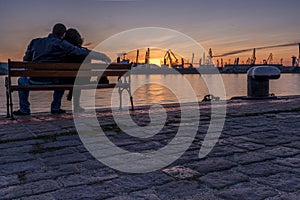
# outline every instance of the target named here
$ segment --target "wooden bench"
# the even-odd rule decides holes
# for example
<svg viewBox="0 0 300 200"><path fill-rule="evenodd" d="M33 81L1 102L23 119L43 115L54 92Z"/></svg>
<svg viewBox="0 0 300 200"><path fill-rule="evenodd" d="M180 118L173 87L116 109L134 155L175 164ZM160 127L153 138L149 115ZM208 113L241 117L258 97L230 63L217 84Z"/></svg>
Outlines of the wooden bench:
<svg viewBox="0 0 300 200"><path fill-rule="evenodd" d="M131 109L134 110L133 103L133 99L131 93L131 89L130 85L131 81L130 71L132 66L131 64L126 64L112 63L108 65L106 64L92 64L70 63L56 63L34 62L25 62L11 61L9 58L8 63L8 74L5 80L6 93L7 101L7 117L14 118L13 113L12 92L24 90L33 91L56 90L69 90L74 88L79 89L94 89L111 88L118 87L118 89L120 100L120 110L122 107L122 93L125 89L128 93L130 98L131 105ZM113 76L118 78L116 83L101 84L90 82L87 84L73 85L75 84L61 84L35 85L21 86L12 84L12 77L37 77L58 78L69 77L67 78L86 77L89 81L92 76L104 76L109 77ZM80 72L77 71L80 69Z"/></svg>

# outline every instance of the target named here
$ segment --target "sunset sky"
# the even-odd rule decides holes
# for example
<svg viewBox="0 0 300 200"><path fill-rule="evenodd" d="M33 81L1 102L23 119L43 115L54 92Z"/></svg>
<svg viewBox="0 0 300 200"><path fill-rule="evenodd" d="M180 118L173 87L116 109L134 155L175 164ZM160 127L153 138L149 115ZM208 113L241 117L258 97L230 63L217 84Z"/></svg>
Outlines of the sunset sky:
<svg viewBox="0 0 300 200"><path fill-rule="evenodd" d="M207 50L211 47L214 55L220 55L231 51L247 49L284 44L296 43L300 42L300 0L254 0L250 1L234 0L160 0L46 0L0 0L0 23L1 27L0 50L0 61L5 62L9 58L16 60L22 59L25 49L32 38L45 36L50 32L53 25L58 22L62 22L68 27L76 27L85 39L85 43L91 48L96 46L101 42L115 34L134 28L149 27L161 27L175 30L187 35L195 40ZM257 57L258 63L267 58L272 52L276 64L282 57L285 65L290 65L292 56L298 56L298 46L293 46L268 49L257 51ZM241 62L252 55L252 51L240 54L224 57L224 62L232 61L236 57L240 57ZM199 57L203 55L194 55Z"/></svg>

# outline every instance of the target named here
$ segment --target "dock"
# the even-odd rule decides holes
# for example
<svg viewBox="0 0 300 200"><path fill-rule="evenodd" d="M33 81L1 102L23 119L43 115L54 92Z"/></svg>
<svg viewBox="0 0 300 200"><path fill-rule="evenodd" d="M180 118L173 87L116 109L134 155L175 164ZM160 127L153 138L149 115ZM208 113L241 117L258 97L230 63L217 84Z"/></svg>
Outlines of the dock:
<svg viewBox="0 0 300 200"><path fill-rule="evenodd" d="M95 159L85 147L77 134L71 111L63 115L53 115L46 113L35 113L30 116L18 117L16 121L8 119L0 115L0 199L41 199L45 200L62 199L102 199L106 200L133 199L164 200L173 199L297 199L300 195L300 97L285 97L274 100L266 100L248 101L236 100L227 101L227 114L224 128L220 137L213 149L206 157L199 159L198 154L209 123L210 103L199 103L199 107L169 105L165 107L169 117L165 130L148 142L129 138L116 129L113 120L111 111L107 109L96 110L97 115L100 125L104 127L115 144L131 151L144 152L152 151L166 145L166 141L174 136L179 125L178 117L182 109L200 109L201 116L197 134L192 144L180 158L170 165L156 171L145 173L127 173L118 171L107 166ZM145 123L149 120L147 112L148 106L138 107L133 116L138 118L141 123Z"/></svg>

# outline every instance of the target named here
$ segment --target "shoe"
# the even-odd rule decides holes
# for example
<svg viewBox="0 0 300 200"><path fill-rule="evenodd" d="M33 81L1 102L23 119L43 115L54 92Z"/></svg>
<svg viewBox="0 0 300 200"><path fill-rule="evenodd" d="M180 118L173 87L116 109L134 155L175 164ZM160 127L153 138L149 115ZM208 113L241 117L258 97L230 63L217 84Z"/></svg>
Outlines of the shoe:
<svg viewBox="0 0 300 200"><path fill-rule="evenodd" d="M62 114L66 113L66 111L62 109L58 109L60 110L51 110L51 114Z"/></svg>
<svg viewBox="0 0 300 200"><path fill-rule="evenodd" d="M13 111L13 115L19 116L23 116L30 115L30 113L24 113L19 110L17 111Z"/></svg>

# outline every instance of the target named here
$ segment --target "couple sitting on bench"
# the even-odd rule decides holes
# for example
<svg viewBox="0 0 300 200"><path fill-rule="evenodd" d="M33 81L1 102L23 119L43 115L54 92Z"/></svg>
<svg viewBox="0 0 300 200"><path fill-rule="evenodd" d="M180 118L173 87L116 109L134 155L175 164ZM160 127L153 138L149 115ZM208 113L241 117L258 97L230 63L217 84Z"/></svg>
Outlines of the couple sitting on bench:
<svg viewBox="0 0 300 200"><path fill-rule="evenodd" d="M101 60L107 63L111 62L110 58L104 54L99 52L92 51L82 47L83 40L80 35L76 29L66 29L65 25L59 23L53 26L52 33L47 36L49 37L33 39L30 43L26 51L23 61L43 62L66 63L79 63L83 62L85 58L89 55L93 59L97 60ZM27 86L25 85L38 84L42 85L45 84L74 84L74 78L59 78L55 79L51 78L38 78L20 77L18 80L18 85ZM25 90L23 91L19 91L19 102L20 110L12 112L15 115L30 115L29 91ZM53 100L51 104L51 114L61 114L67 112L61 108L61 101L65 90L55 90L53 96ZM75 109L84 110L79 105L80 93L75 95L73 100ZM68 96L68 100L70 100L72 96L72 92L70 92ZM108 82L107 78L102 79L103 82Z"/></svg>

